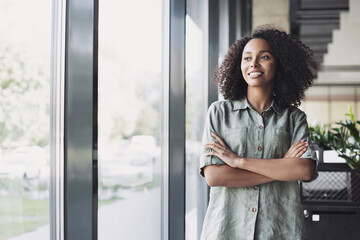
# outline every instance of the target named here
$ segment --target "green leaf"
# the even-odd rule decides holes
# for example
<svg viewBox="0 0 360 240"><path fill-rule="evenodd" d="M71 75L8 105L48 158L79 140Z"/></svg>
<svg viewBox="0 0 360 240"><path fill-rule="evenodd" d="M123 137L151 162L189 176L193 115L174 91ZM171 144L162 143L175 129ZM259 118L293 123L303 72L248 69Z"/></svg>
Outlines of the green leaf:
<svg viewBox="0 0 360 240"><path fill-rule="evenodd" d="M359 162L356 161L355 158L350 157L344 154L337 155L340 156L338 157L344 158L347 163L351 169L357 169L358 166L359 168Z"/></svg>

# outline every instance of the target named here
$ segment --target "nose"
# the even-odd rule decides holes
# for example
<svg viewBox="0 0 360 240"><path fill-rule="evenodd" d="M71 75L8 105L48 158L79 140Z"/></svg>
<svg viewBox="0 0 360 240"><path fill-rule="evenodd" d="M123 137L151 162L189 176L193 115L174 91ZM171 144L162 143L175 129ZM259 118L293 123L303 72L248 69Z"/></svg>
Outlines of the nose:
<svg viewBox="0 0 360 240"><path fill-rule="evenodd" d="M258 65L258 59L257 58L253 58L250 63L250 66L253 67L257 67Z"/></svg>

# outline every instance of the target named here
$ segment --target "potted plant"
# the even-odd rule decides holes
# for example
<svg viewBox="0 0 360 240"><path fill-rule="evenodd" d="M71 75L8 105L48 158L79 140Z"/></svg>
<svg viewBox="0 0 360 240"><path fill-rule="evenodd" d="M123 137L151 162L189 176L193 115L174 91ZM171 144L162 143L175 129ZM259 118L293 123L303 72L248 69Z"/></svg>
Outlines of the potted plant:
<svg viewBox="0 0 360 240"><path fill-rule="evenodd" d="M309 127L310 134L310 138L313 143L313 145L318 152L319 162L323 164L323 159L324 151L330 150L331 151L335 151L330 147L334 144L330 144L334 141L334 133L330 131L330 124L326 125L321 125L323 126L318 125L313 127Z"/></svg>
<svg viewBox="0 0 360 240"><path fill-rule="evenodd" d="M360 138L359 131L358 127L360 123L360 121L355 121L355 118L351 108L349 108L349 113L344 114L351 118L342 121L336 122L337 128L333 128L334 134L334 139L330 143L332 148L337 151L339 157L344 158L351 169L356 170L360 170L360 153L359 155L360 147Z"/></svg>
<svg viewBox="0 0 360 240"><path fill-rule="evenodd" d="M343 158L351 169L356 170L360 170L360 140L359 127L360 121L355 121L355 118L351 108L349 108L349 113L344 114L350 118L350 119L343 120L335 123L336 127L332 128L328 125L309 127L310 135L311 139L319 149L327 150L332 149L337 152L339 157Z"/></svg>
<svg viewBox="0 0 360 240"><path fill-rule="evenodd" d="M360 121L356 121L353 113L351 108L349 108L349 112L345 114L351 119L346 119L335 123L335 127L332 128L328 125L312 127L309 128L310 132L311 140L317 144L319 151L320 155L319 160L322 161L322 154L321 149L332 149L336 151L339 157L343 158L351 169L350 174L351 181L349 182L348 189L349 199L353 201L360 201L360 140L359 127Z"/></svg>

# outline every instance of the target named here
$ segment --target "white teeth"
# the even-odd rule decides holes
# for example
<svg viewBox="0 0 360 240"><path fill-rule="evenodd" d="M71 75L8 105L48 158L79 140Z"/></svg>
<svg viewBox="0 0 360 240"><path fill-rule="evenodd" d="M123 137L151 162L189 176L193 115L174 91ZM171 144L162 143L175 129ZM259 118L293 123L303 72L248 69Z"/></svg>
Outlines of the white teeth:
<svg viewBox="0 0 360 240"><path fill-rule="evenodd" d="M252 72L248 74L250 75L250 76L262 74L261 72Z"/></svg>

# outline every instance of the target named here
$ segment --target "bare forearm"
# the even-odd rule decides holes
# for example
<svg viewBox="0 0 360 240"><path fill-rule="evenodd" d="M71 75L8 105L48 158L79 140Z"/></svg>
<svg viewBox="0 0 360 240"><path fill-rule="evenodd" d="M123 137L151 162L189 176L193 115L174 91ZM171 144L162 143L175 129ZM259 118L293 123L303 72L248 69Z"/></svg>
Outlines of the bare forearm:
<svg viewBox="0 0 360 240"><path fill-rule="evenodd" d="M244 158L240 158L238 168L242 169L262 175L276 180L285 181L308 180L310 179L314 170L314 161L311 159L307 159L295 157L289 157L291 158L271 159L264 159Z"/></svg>
<svg viewBox="0 0 360 240"><path fill-rule="evenodd" d="M204 172L206 180L209 186L238 187L245 187L257 185L273 181L273 179L256 173L234 168L227 165L212 165L205 167Z"/></svg>

